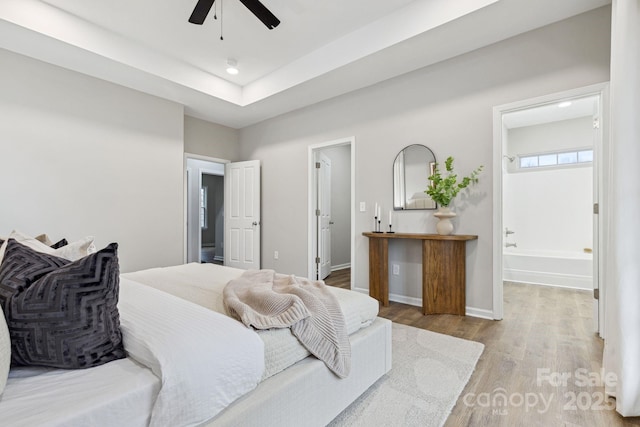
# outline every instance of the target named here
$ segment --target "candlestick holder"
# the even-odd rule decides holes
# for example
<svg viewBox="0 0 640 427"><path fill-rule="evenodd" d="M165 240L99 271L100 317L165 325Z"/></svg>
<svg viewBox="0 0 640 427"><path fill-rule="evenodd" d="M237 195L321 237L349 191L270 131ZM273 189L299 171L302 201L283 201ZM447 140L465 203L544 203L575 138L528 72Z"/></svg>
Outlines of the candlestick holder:
<svg viewBox="0 0 640 427"><path fill-rule="evenodd" d="M389 229L388 233L394 233L396 232L392 231L392 224L389 224Z"/></svg>
<svg viewBox="0 0 640 427"><path fill-rule="evenodd" d="M378 218L378 216L375 216L374 219L374 228L373 233L382 233L382 231L380 229L380 225L381 221Z"/></svg>

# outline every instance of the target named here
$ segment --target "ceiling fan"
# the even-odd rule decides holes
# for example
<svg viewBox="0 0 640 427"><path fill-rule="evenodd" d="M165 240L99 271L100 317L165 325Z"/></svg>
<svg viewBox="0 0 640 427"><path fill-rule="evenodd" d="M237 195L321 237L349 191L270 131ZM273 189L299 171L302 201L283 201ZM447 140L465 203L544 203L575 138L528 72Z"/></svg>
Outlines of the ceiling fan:
<svg viewBox="0 0 640 427"><path fill-rule="evenodd" d="M280 20L275 16L258 0L240 0L252 13L266 25L268 29L272 29L276 27L280 24ZM192 14L189 19L189 22L198 25L202 25L214 3L216 0L198 0Z"/></svg>

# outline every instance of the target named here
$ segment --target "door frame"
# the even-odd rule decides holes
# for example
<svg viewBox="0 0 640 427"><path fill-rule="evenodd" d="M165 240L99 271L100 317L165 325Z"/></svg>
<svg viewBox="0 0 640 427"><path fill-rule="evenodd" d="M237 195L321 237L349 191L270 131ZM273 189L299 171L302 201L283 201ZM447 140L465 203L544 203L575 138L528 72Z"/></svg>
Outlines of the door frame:
<svg viewBox="0 0 640 427"><path fill-rule="evenodd" d="M188 229L188 212L189 214L188 205L188 176L187 161L188 159L199 160L222 164L230 163L230 160L217 158L185 152L183 156L183 218L184 224L183 231L184 229L183 248L183 263L187 263L188 251L188 240L189 236ZM201 174L199 174L198 181L201 187ZM201 237L199 237L199 246L202 246L200 241Z"/></svg>
<svg viewBox="0 0 640 427"><path fill-rule="evenodd" d="M315 207L320 210L320 216L315 215L316 225L316 231L315 235L316 253L320 258L320 263L315 270L317 274L316 279L324 280L331 272L331 246L332 242L331 233L331 182L332 178L331 171L331 160L325 153L323 149L314 151L314 162L322 164L320 168L316 168L315 181L314 187L316 200ZM326 241L326 237L323 233L323 226L329 227L328 242ZM329 174L326 178L323 161L327 163L329 170ZM329 259L322 258L328 245L329 251ZM327 198L329 202L329 212L325 211ZM329 197L326 197L326 189L327 183L329 188ZM327 260L329 272L325 277L324 273L327 267ZM325 223L325 215L329 214L329 219ZM329 182L325 182L327 178Z"/></svg>
<svg viewBox="0 0 640 427"><path fill-rule="evenodd" d="M356 242L355 237L355 217L356 213L355 208L356 204L355 199L356 145L355 137L351 136L321 143L313 144L308 147L308 278L314 277L314 269L317 246L315 231L316 226L315 213L316 182L315 163L315 153L327 148L348 145L350 146L350 157L351 175L350 182L351 192L350 211L351 233L350 240L351 244L350 253L351 270L350 289L354 289L356 271L355 246Z"/></svg>
<svg viewBox="0 0 640 427"><path fill-rule="evenodd" d="M598 324L599 333L603 337L604 329L604 303L606 296L606 286L605 280L607 263L605 259L604 245L609 215L607 196L603 191L607 187L608 179L608 151L609 101L608 97L609 83L605 82L561 92L519 101L494 107L493 112L493 251L493 318L500 321L503 317L504 308L503 285L503 205L503 174L502 169L504 150L504 128L502 118L503 114L536 106L556 102L562 99L583 97L591 95L600 96L600 109L601 115L599 144L594 144L594 149L598 160L597 165L594 169L597 199L593 203L599 203L599 213L597 219L598 234L593 236L597 246L597 275L594 279L598 285L599 293L598 305L599 309Z"/></svg>

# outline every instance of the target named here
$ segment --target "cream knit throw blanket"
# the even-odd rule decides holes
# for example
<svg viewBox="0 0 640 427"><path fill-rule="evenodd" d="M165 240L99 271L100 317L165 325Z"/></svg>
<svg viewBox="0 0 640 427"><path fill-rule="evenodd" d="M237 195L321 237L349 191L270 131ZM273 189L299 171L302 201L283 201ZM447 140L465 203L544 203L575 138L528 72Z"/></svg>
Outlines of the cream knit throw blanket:
<svg viewBox="0 0 640 427"><path fill-rule="evenodd" d="M281 328L290 327L293 334L309 352L325 363L328 368L341 378L347 377L350 371L351 346L346 330L344 317L336 298L322 281L315 281L276 273L272 270L249 270L227 284L223 292L224 307L229 315L241 321L246 325L259 329Z"/></svg>

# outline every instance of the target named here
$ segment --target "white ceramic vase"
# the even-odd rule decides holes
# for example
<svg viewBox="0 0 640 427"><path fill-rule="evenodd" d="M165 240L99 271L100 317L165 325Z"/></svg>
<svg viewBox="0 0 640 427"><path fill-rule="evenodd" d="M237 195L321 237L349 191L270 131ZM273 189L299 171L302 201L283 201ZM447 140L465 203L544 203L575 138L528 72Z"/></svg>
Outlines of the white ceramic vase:
<svg viewBox="0 0 640 427"><path fill-rule="evenodd" d="M456 217L456 213L452 212L448 206L440 206L434 216L438 218L439 220L436 225L436 229L438 234L443 235L448 235L452 234L454 228L450 218Z"/></svg>

